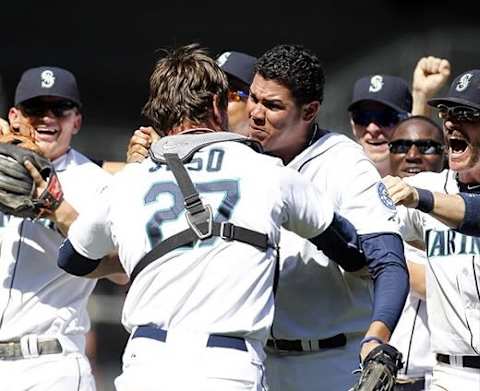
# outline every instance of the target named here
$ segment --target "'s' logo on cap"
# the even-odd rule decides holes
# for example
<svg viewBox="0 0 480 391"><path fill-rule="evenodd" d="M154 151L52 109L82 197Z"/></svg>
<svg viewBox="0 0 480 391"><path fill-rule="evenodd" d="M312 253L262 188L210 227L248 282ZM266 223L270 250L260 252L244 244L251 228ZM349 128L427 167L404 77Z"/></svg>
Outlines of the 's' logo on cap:
<svg viewBox="0 0 480 391"><path fill-rule="evenodd" d="M466 73L460 78L455 89L459 92L463 91L468 87L473 76L471 73Z"/></svg>
<svg viewBox="0 0 480 391"><path fill-rule="evenodd" d="M384 84L383 77L380 75L376 75L372 77L370 81L369 92L377 92L381 90Z"/></svg>
<svg viewBox="0 0 480 391"><path fill-rule="evenodd" d="M231 54L231 52L226 52L219 56L218 58L216 62L217 62L218 66L222 67L227 61Z"/></svg>
<svg viewBox="0 0 480 391"><path fill-rule="evenodd" d="M55 81L55 77L52 71L50 70L46 70L41 73L41 87L44 88L50 88L54 85Z"/></svg>

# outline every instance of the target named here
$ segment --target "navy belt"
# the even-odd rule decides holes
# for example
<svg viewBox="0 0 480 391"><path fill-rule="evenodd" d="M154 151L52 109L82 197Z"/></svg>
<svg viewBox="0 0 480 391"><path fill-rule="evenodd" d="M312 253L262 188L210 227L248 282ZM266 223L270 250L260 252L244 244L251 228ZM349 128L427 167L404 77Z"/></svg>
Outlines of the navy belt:
<svg viewBox="0 0 480 391"><path fill-rule="evenodd" d="M414 380L403 383L399 383L397 382L394 387L394 391L423 391L425 388L425 378L420 378Z"/></svg>
<svg viewBox="0 0 480 391"><path fill-rule="evenodd" d="M305 340L307 341L298 340L268 339L267 346L275 350L281 351L308 352L317 351L320 349L328 349L342 347L346 345L347 339L345 334L341 333L329 338L318 340Z"/></svg>
<svg viewBox="0 0 480 391"><path fill-rule="evenodd" d="M480 356L452 356L444 354L439 353L435 356L439 362L461 367L470 368L480 369Z"/></svg>
<svg viewBox="0 0 480 391"><path fill-rule="evenodd" d="M227 348L234 349L247 352L247 347L244 338L234 336L230 336L214 334L210 334L207 341L207 347L214 347ZM167 331L155 326L151 325L140 325L135 331L132 338L148 338L160 341L165 343L167 336Z"/></svg>

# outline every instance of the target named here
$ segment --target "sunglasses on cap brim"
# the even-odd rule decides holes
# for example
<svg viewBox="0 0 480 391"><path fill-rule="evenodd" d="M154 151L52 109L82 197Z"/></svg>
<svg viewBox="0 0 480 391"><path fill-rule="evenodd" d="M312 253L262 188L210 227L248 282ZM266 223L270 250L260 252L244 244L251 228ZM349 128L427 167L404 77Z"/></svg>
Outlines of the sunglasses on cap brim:
<svg viewBox="0 0 480 391"><path fill-rule="evenodd" d="M391 110L371 111L359 110L355 110L351 112L352 121L356 124L362 126L367 126L371 123L374 123L381 127L391 127L395 125L403 119L408 118L408 113L401 113Z"/></svg>
<svg viewBox="0 0 480 391"><path fill-rule="evenodd" d="M68 114L69 111L77 107L78 107L75 103L69 100L63 100L47 101L36 99L24 102L19 105L20 110L27 116L35 116L39 117L44 116L50 111L55 117L63 117Z"/></svg>
<svg viewBox="0 0 480 391"><path fill-rule="evenodd" d="M476 109L472 107L458 105L456 106L448 106L444 104L440 104L437 106L439 119L440 118L444 120L453 119L457 121L474 122L480 122L480 110Z"/></svg>

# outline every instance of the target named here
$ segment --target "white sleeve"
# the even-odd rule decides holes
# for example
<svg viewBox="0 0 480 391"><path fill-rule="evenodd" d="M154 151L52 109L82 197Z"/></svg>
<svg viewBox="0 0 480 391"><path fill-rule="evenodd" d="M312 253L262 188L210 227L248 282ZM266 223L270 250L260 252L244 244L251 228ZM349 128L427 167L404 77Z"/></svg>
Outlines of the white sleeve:
<svg viewBox="0 0 480 391"><path fill-rule="evenodd" d="M415 209L407 208L403 206L397 206L397 214L395 219L399 225L400 233L404 241L424 241L424 228L422 212Z"/></svg>
<svg viewBox="0 0 480 391"><path fill-rule="evenodd" d="M391 232L398 233L398 227L394 220L396 212L396 208L387 191L376 168L370 160L363 156L359 156L355 159L353 155L352 164L344 165L329 173L333 189L337 194L338 210L340 214L346 218L354 225L357 230L358 234L367 234L381 232Z"/></svg>
<svg viewBox="0 0 480 391"><path fill-rule="evenodd" d="M416 263L417 264L421 264L425 265L426 263L426 252L425 250L421 250L407 243L404 243L404 245L405 259L410 262Z"/></svg>
<svg viewBox="0 0 480 391"><path fill-rule="evenodd" d="M282 226L304 238L311 238L316 236L323 232L331 223L333 219L333 206L327 197L322 195L318 189L310 182L304 178L294 170L288 168L284 168L285 173L281 175L280 184L281 197L283 205L283 217Z"/></svg>
<svg viewBox="0 0 480 391"><path fill-rule="evenodd" d="M102 258L115 250L115 245L113 241L111 230L111 225L109 219L110 204L109 195L110 194L109 187L105 187L98 195L98 197L89 209L82 211L77 218L72 224L68 232L68 239L79 254L91 259L98 259Z"/></svg>

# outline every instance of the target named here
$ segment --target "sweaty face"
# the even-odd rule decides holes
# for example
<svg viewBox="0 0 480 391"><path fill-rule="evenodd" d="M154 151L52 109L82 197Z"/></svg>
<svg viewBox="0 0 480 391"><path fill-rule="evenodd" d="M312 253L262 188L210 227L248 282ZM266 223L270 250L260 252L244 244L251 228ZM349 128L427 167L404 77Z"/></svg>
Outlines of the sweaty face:
<svg viewBox="0 0 480 391"><path fill-rule="evenodd" d="M447 119L444 123L444 128L448 149L449 167L453 170L463 174L470 172L477 178L480 173L480 122L458 121L454 119Z"/></svg>
<svg viewBox="0 0 480 391"><path fill-rule="evenodd" d="M394 128L398 120L394 111L386 106L378 102L368 101L357 105L352 113L352 119L351 123L353 133L371 160L376 163L385 161L389 159L389 154L388 143L393 133Z"/></svg>
<svg viewBox="0 0 480 391"><path fill-rule="evenodd" d="M405 177L414 175L423 171L432 171L437 172L442 171L445 153L441 148L443 144L443 135L431 124L423 120L416 120L412 119L399 125L395 131L391 139L390 160L391 174L395 176Z"/></svg>
<svg viewBox="0 0 480 391"><path fill-rule="evenodd" d="M293 157L306 143L309 136L309 130L311 125L311 121L303 117L302 112L304 108L297 105L288 88L273 80L267 80L258 74L256 74L250 88L250 94L247 105L247 109L250 118L249 125L249 137L257 140L261 142L266 151L283 159L287 164Z"/></svg>
<svg viewBox="0 0 480 391"><path fill-rule="evenodd" d="M53 160L64 154L70 147L72 137L79 131L81 124L81 115L76 108L68 105L62 98L47 96L25 102L25 107L14 108L10 109L9 115L9 119L12 124L24 122L31 124L35 129L35 139L37 144L48 159Z"/></svg>

